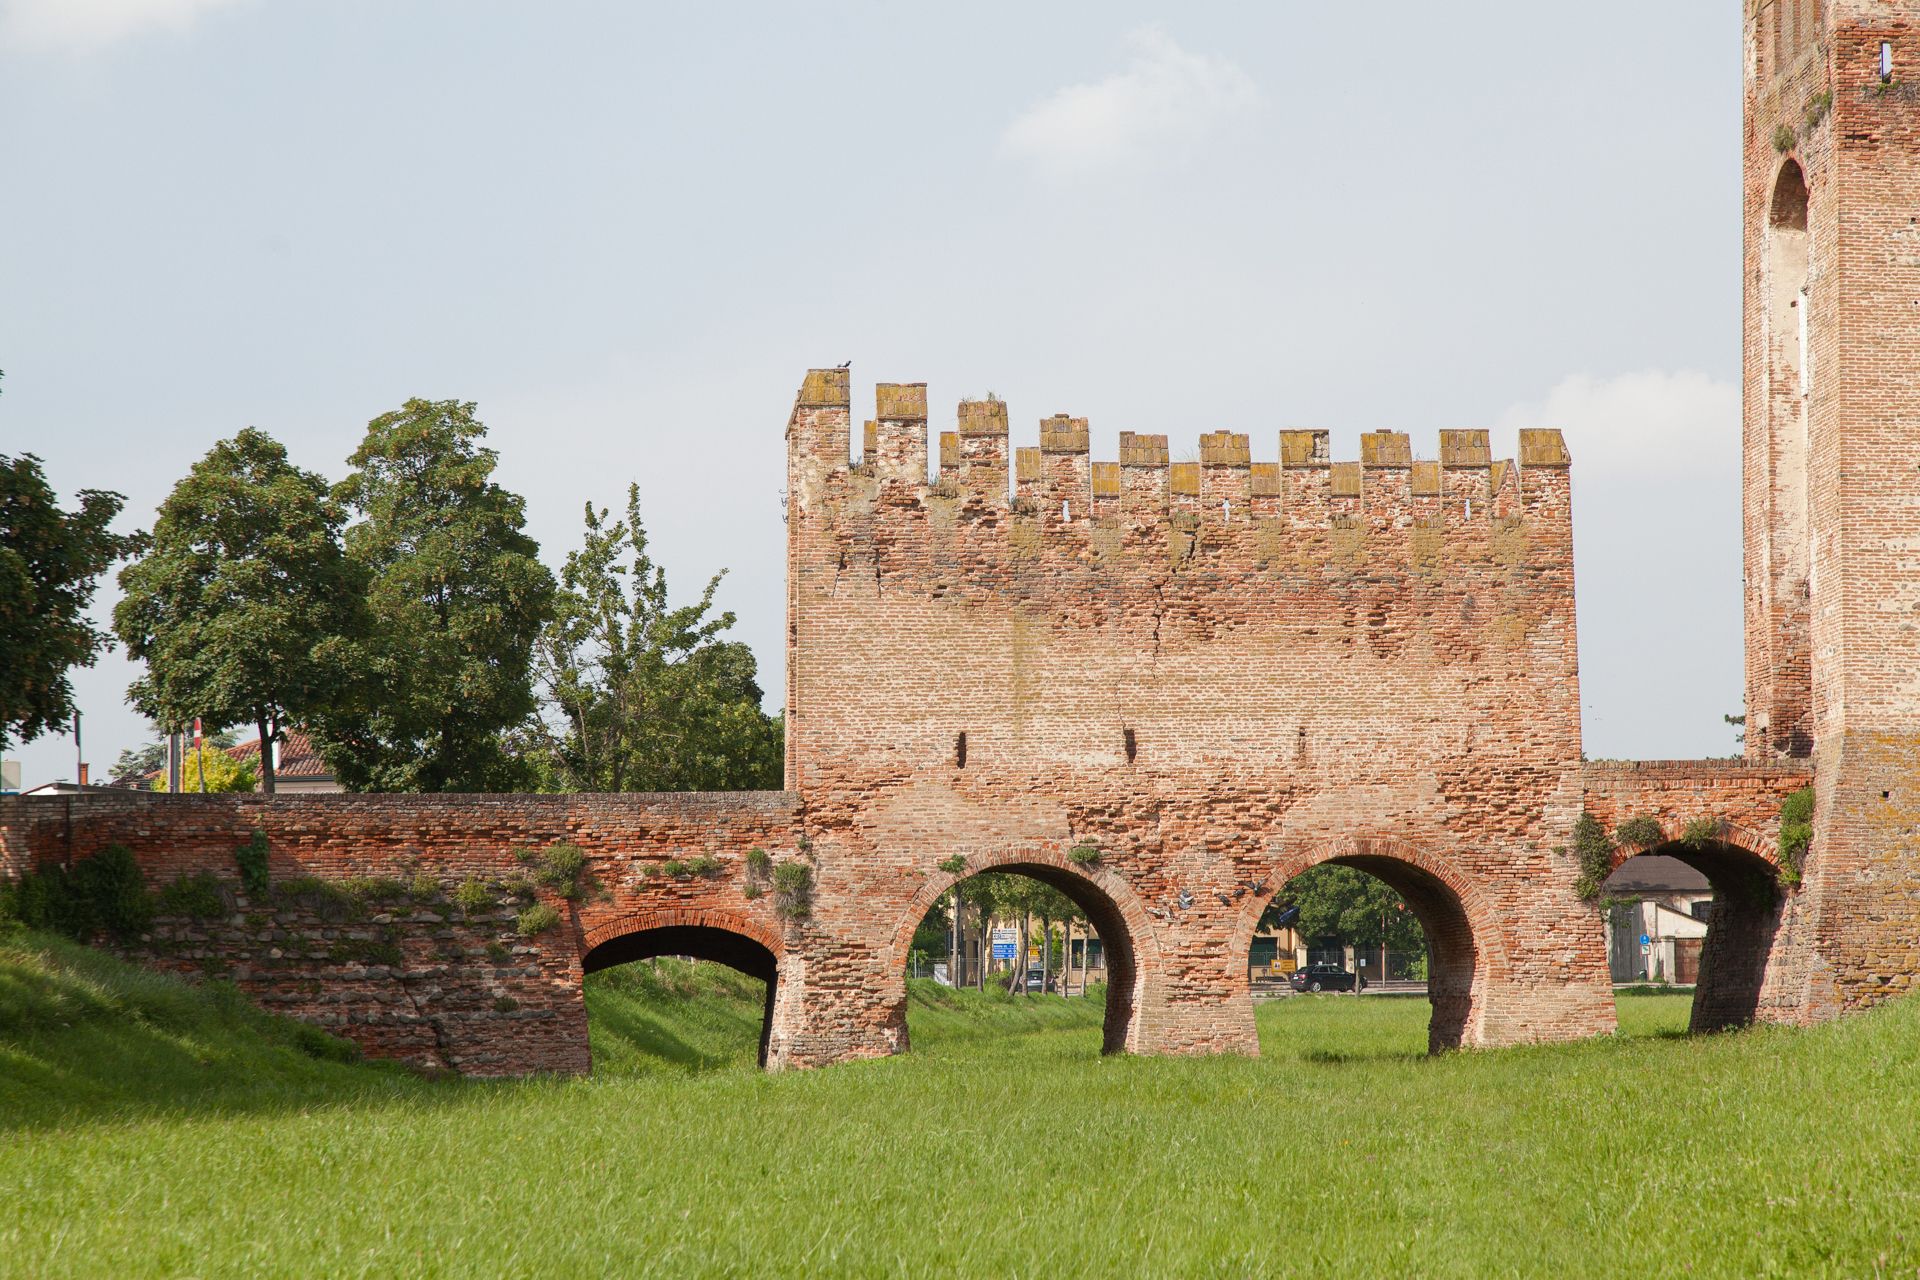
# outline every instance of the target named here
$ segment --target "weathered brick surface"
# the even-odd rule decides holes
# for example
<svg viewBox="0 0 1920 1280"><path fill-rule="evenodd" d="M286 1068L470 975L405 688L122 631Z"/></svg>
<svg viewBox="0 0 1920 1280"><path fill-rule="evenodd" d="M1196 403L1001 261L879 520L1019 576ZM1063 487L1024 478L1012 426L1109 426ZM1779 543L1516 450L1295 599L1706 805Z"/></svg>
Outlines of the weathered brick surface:
<svg viewBox="0 0 1920 1280"><path fill-rule="evenodd" d="M1400 887L1435 937L1435 1044L1486 1044L1587 1034L1613 1026L1599 927L1574 897L1567 840L1582 799L1567 456L1557 432L1524 432L1517 461L1495 462L1484 432L1445 432L1437 460L1420 463L1406 435L1375 432L1352 464L1331 460L1323 432L1286 432L1274 462L1255 463L1247 436L1205 435L1197 464L1170 464L1164 438L1124 435L1117 469L1087 460L1085 422L1061 415L1041 423L1041 449L1015 457L1009 498L1006 406L965 402L936 480L849 458L851 407L844 373L811 373L790 420L788 773L820 861L822 909L808 927L845 977L847 1032L876 1053L903 1043L901 949L915 919L954 879L940 863L1022 866L1079 899L1129 970L1114 986L1108 1043L1146 1051L1256 1050L1243 962L1259 912L1292 874L1327 859L1363 866ZM925 422L918 388L883 386L878 397L894 440ZM1066 856L1081 844L1101 851L1092 871Z"/></svg>
<svg viewBox="0 0 1920 1280"><path fill-rule="evenodd" d="M1920 11L1915 0L1829 0L1799 7L1800 29L1778 23L1784 6L1749 6L1746 142L1746 539L1750 711L1774 717L1750 726L1749 749L1755 756L1810 753L1817 766L1816 828L1805 880L1775 950L1783 976L1779 1015L1809 1021L1910 989L1920 962L1920 686L1914 658L1920 605L1920 468ZM1795 222L1805 224L1804 295L1781 303L1799 280L1779 267ZM1803 326L1807 356L1804 383L1793 363ZM1794 171L1804 175L1804 216L1798 214ZM1881 46L1889 51L1891 76L1881 76Z"/></svg>
<svg viewBox="0 0 1920 1280"><path fill-rule="evenodd" d="M797 801L785 793L584 796L161 796L133 793L0 800L0 868L12 876L37 865L83 858L114 842L132 850L153 889L207 871L221 880L231 909L208 921L162 916L146 939L124 949L161 967L226 976L266 1006L312 1021L358 1041L368 1052L479 1075L585 1070L588 1064L580 979L601 946L638 931L671 937L669 926L708 926L673 953L703 953L750 967L724 940L740 935L783 955L782 928L765 885L748 868L745 851L758 846L778 860L795 856ZM495 885L531 875L515 852L577 843L589 857L584 894L571 902L542 887L537 896L560 911L561 925L530 939L515 932L518 904L496 891L493 906L471 917L447 899L457 885L472 878ZM337 885L372 877L433 886L431 893L376 892L355 909L298 889L308 877ZM235 851L256 829L267 834L275 893L251 902L240 887ZM767 1046L773 1059L811 1061L802 1035ZM663 863L715 859L710 874L667 876ZM804 993L805 974L793 973L780 984L791 999Z"/></svg>

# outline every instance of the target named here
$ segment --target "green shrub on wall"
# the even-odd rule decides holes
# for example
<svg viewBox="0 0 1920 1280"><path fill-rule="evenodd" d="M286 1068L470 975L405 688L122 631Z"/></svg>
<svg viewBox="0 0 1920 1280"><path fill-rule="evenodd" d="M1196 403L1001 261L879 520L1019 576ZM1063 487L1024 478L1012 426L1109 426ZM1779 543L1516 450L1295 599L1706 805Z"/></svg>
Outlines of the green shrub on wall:
<svg viewBox="0 0 1920 1280"><path fill-rule="evenodd" d="M122 846L112 845L68 868L55 866L25 875L0 893L0 913L32 927L51 930L83 942L103 932L120 941L132 941L148 927L154 913L154 901L130 852Z"/></svg>
<svg viewBox="0 0 1920 1280"><path fill-rule="evenodd" d="M1650 816L1642 815L1621 823L1614 833L1616 842L1620 845L1629 845L1647 848L1664 842L1664 831L1658 820Z"/></svg>
<svg viewBox="0 0 1920 1280"><path fill-rule="evenodd" d="M812 876L811 869L802 862L786 862L777 866L773 873L776 911L787 918L801 918L810 914L811 906Z"/></svg>
<svg viewBox="0 0 1920 1280"><path fill-rule="evenodd" d="M1804 859L1812 838L1815 801L1814 787L1809 786L1793 793L1783 799L1780 809L1780 827L1778 844L1780 860L1780 878L1783 883L1794 886L1802 881Z"/></svg>
<svg viewBox="0 0 1920 1280"><path fill-rule="evenodd" d="M1578 868L1575 889L1582 900L1592 901L1598 897L1606 880L1611 873L1614 847L1603 825L1589 812L1583 812L1573 828L1573 848Z"/></svg>
<svg viewBox="0 0 1920 1280"><path fill-rule="evenodd" d="M256 829L247 842L236 849L235 857L244 890L250 899L265 900L270 888L268 840L264 831Z"/></svg>
<svg viewBox="0 0 1920 1280"><path fill-rule="evenodd" d="M547 903L535 903L521 911L516 920L516 930L521 937L533 937L557 925L560 920L559 912Z"/></svg>
<svg viewBox="0 0 1920 1280"><path fill-rule="evenodd" d="M221 915L227 910L228 902L219 879L210 872L202 872L195 875L177 879L162 888L158 896L158 907L161 914L206 919Z"/></svg>

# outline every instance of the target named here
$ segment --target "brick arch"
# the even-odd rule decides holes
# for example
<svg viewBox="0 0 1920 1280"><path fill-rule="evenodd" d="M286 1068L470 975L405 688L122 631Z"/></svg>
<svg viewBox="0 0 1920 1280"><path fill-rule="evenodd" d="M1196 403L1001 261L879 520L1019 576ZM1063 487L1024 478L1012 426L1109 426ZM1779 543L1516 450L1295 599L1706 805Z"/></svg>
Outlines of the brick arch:
<svg viewBox="0 0 1920 1280"><path fill-rule="evenodd" d="M686 906L648 908L611 917L582 932L581 973L656 955L684 955L723 964L765 982L765 1001L758 1057L763 1068L769 1060L785 946L779 931L752 917L721 909Z"/></svg>
<svg viewBox="0 0 1920 1280"><path fill-rule="evenodd" d="M1005 845L962 853L967 865L957 874L929 864L924 881L897 924L887 954L887 973L897 976L904 968L913 933L940 896L960 882L985 872L1000 871L1028 875L1061 891L1081 908L1100 937L1107 957L1109 980L1103 1040L1103 1052L1135 1052L1140 1046L1138 1013L1148 1002L1147 988L1158 983L1162 970L1157 939L1143 904L1127 881L1101 864L1084 865L1073 862L1060 842Z"/></svg>
<svg viewBox="0 0 1920 1280"><path fill-rule="evenodd" d="M1714 842L1752 856L1777 871L1779 864L1777 841L1766 833L1744 824L1722 820ZM1687 823L1675 820L1661 822L1661 835L1658 839L1638 844L1623 843L1615 846L1611 862L1610 873L1633 857L1656 853L1673 856L1672 846L1685 847L1683 839Z"/></svg>
<svg viewBox="0 0 1920 1280"><path fill-rule="evenodd" d="M1379 878L1400 894L1422 923L1430 950L1429 995L1433 1010L1429 1028L1430 1051L1456 1048L1477 1038L1483 1011L1483 994L1489 982L1507 976L1509 949L1500 917L1479 886L1462 875L1456 866L1415 843L1395 836L1358 834L1299 844L1283 843L1263 870L1260 886L1246 898L1236 918L1226 959L1227 981L1246 989L1246 960L1261 914L1292 878L1313 867L1330 863L1352 867Z"/></svg>
<svg viewBox="0 0 1920 1280"><path fill-rule="evenodd" d="M1722 820L1715 840L1699 848L1684 842L1686 822L1662 821L1660 838L1642 843L1621 845L1614 850L1609 875L1634 857L1653 854L1675 858L1704 876L1715 891L1715 905L1707 926L1688 1029L1695 1033L1748 1025L1756 1018L1787 891L1779 878L1780 864L1776 841L1750 826Z"/></svg>
<svg viewBox="0 0 1920 1280"><path fill-rule="evenodd" d="M582 930L582 955L604 943L627 935L669 927L690 927L716 929L744 936L766 948L778 959L784 955L785 943L780 931L766 922L738 913L710 907L673 906L646 908L613 916Z"/></svg>

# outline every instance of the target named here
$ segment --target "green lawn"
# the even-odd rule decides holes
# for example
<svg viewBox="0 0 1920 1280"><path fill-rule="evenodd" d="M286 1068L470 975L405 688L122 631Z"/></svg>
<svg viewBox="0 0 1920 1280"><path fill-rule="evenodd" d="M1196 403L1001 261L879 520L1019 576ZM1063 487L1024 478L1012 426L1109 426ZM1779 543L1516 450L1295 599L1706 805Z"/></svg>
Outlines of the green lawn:
<svg viewBox="0 0 1920 1280"><path fill-rule="evenodd" d="M1425 1057L1425 1002L1400 998L1302 997L1261 1007L1261 1060L1100 1058L1097 1003L915 990L911 1056L817 1072L765 1076L751 1068L759 1009L756 983L665 963L598 974L589 992L601 1074L590 1080L490 1084L420 1078L390 1067L325 1061L326 1044L219 997L136 975L91 954L15 934L0 946L0 1275L504 1275L709 1274L1230 1275L1915 1275L1920 1258L1920 1002L1806 1032L1769 1030L1685 1039L1685 996L1623 997L1623 1037L1577 1045Z"/></svg>

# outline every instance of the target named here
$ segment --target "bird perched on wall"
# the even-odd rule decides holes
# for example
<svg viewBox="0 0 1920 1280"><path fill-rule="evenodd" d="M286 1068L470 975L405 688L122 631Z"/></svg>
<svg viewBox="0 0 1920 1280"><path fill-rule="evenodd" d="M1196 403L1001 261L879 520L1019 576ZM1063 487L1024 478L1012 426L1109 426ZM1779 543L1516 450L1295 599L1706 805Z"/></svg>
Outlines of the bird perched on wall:
<svg viewBox="0 0 1920 1280"><path fill-rule="evenodd" d="M839 369L846 369L850 368L851 360L846 360L836 367Z"/></svg>

